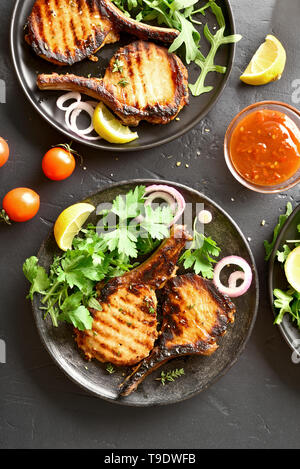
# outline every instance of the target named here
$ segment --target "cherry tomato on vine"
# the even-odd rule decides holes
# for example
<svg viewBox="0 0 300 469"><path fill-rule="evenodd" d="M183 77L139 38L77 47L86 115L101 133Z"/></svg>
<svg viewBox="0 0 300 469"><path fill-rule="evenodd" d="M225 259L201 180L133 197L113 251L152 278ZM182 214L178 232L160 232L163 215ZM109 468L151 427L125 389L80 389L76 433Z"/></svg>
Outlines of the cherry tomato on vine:
<svg viewBox="0 0 300 469"><path fill-rule="evenodd" d="M7 161L9 157L9 147L6 141L1 137L0 138L0 167L2 167Z"/></svg>
<svg viewBox="0 0 300 469"><path fill-rule="evenodd" d="M49 150L44 156L42 162L42 168L44 173L49 179L57 181L66 179L72 174L74 170L76 165L72 150L69 145L60 145L62 146L57 146Z"/></svg>
<svg viewBox="0 0 300 469"><path fill-rule="evenodd" d="M7 193L4 198L2 206L10 220L17 222L23 222L29 220L34 217L37 213L39 209L40 205L40 198L37 193L30 189L21 187L22 188L16 188Z"/></svg>

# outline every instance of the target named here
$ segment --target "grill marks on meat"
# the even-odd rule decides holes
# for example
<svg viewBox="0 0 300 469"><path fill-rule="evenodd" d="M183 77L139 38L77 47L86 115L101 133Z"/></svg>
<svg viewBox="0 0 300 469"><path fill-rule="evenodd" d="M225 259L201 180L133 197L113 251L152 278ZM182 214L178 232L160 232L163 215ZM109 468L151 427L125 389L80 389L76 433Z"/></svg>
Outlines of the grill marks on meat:
<svg viewBox="0 0 300 469"><path fill-rule="evenodd" d="M112 21L116 26L120 30L136 36L141 39L149 40L158 41L165 43L172 43L176 38L180 34L178 30L170 28L154 27L137 21L127 17L124 13L120 10L109 0L99 0L102 10L106 12Z"/></svg>
<svg viewBox="0 0 300 469"><path fill-rule="evenodd" d="M177 269L177 263L181 252L187 242L192 240L191 236L186 231L184 226L180 225L176 225L171 228L170 237L165 239L154 253L144 262L136 268L126 273L120 277L116 277L109 282L110 288L114 285L114 288L118 288L120 285L145 284L154 289L161 289L169 279L175 276Z"/></svg>
<svg viewBox="0 0 300 469"><path fill-rule="evenodd" d="M216 290L212 282L204 279L194 273L175 277L168 281L163 291L164 298L163 309L163 322L161 332L157 343L151 354L140 363L126 379L121 386L120 394L125 396L133 392L146 376L171 359L179 356L192 355L211 355L218 347L217 338L225 334L229 323L234 322L235 307L228 297L226 297Z"/></svg>
<svg viewBox="0 0 300 469"><path fill-rule="evenodd" d="M119 31L125 31L142 39L160 41L166 43L172 42L180 34L177 30L168 28L154 27L128 18L115 6L109 0L36 0L26 24L27 28L25 39L32 47L36 54L49 61L58 65L72 65L90 56L106 44L117 42L119 38Z"/></svg>
<svg viewBox="0 0 300 469"><path fill-rule="evenodd" d="M175 118L184 105L188 103L188 76L187 69L175 54L170 54L166 48L144 41L137 41L119 50L111 60L104 77L103 84L108 91L122 107L121 112L117 108L113 109L122 120L125 116L126 122L132 125L137 125L142 118L153 123L164 124ZM113 72L115 61L123 63L121 71ZM123 77L128 82L124 88L118 84Z"/></svg>
<svg viewBox="0 0 300 469"><path fill-rule="evenodd" d="M38 76L37 85L42 90L64 90L79 91L105 103L126 125L137 126L142 119L155 124L166 124L175 118L183 107L188 103L188 76L187 69L175 54L170 54L166 48L143 41L137 41L120 49L112 58L103 79L80 77L72 74L62 75L55 74L47 75L43 74ZM126 86L121 86L120 82L123 78L126 82Z"/></svg>
<svg viewBox="0 0 300 469"><path fill-rule="evenodd" d="M105 286L99 285L98 289L100 306L98 310L91 310L93 317L92 329L84 331L75 330L77 344L84 352L87 359L95 358L101 362L110 362L116 365L134 365L149 355L158 336L156 311L157 307L157 301L155 289L161 288L168 279L175 275L177 262L181 251L190 238L181 225L172 229L170 238L166 239L148 260L132 271L109 281Z"/></svg>
<svg viewBox="0 0 300 469"><path fill-rule="evenodd" d="M111 287L111 285L107 285L102 293L100 301L101 307L101 311L92 310L93 320L93 325L91 330L81 331L76 331L76 341L78 345L84 352L87 359L95 358L101 362L110 362L118 366L135 364L148 355L152 349L157 336L157 327L156 312L157 302L155 291L147 285L127 285L121 286L116 289Z"/></svg>
<svg viewBox="0 0 300 469"><path fill-rule="evenodd" d="M107 43L117 42L119 39L118 31L105 12L101 11L98 0L36 0L27 22L27 31L25 37L26 41L31 45L36 54L49 61L58 65L71 65L84 59L90 56Z"/></svg>

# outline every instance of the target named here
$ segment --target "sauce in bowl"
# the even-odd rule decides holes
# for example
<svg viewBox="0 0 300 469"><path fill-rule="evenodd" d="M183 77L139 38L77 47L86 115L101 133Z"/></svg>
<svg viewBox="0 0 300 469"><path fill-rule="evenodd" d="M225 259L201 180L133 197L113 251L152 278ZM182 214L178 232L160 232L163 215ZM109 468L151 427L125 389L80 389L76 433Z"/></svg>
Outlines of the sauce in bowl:
<svg viewBox="0 0 300 469"><path fill-rule="evenodd" d="M260 109L252 112L243 117L233 131L231 136L229 148L229 157L235 169L241 177L253 184L263 186L274 186L284 182L291 178L300 169L300 129L293 120L284 113L277 110L267 109Z"/></svg>

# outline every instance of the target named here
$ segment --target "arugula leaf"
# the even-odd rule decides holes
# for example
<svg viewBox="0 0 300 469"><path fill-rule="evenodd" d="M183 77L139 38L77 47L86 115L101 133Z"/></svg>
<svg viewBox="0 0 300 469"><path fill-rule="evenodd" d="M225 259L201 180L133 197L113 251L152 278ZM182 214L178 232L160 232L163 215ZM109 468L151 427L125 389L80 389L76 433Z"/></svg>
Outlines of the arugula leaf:
<svg viewBox="0 0 300 469"><path fill-rule="evenodd" d="M173 42L169 49L169 52L175 52L183 43L185 46L185 59L188 65L192 60L193 62L197 57L199 52L198 48L200 39L200 34L189 20L185 18L183 14L176 12L175 17L180 23L181 27L181 31L177 38Z"/></svg>
<svg viewBox="0 0 300 469"><path fill-rule="evenodd" d="M207 57L204 57L200 50L195 62L200 68L201 72L195 84L190 84L189 87L194 96L209 92L214 88L211 86L205 86L205 82L207 75L211 72L226 73L226 67L220 66L214 64L215 57L219 48L224 44L235 43L239 41L242 37L241 35L237 34L229 36L224 35L226 26L224 16L221 8L213 2L211 2L210 7L215 15L220 29L214 35L210 32L207 23L204 28L204 35L209 42L211 47Z"/></svg>
<svg viewBox="0 0 300 469"><path fill-rule="evenodd" d="M270 257L275 244L279 234L281 230L288 218L291 214L293 209L292 205L289 201L286 206L286 210L285 214L280 215L278 221L278 223L274 229L272 242L270 243L266 240L264 241L264 245L266 254L265 258L266 262Z"/></svg>
<svg viewBox="0 0 300 469"><path fill-rule="evenodd" d="M279 324L282 322L283 318L286 313L292 314L293 313L290 305L291 301L293 301L293 297L290 293L290 291L286 292L283 291L279 289L274 289L273 293L276 299L274 301L274 306L279 309L280 309L280 311L274 322L274 324Z"/></svg>
<svg viewBox="0 0 300 469"><path fill-rule="evenodd" d="M282 263L284 263L286 260L288 256L291 251L291 250L287 244L283 245L283 251L279 251L279 250L276 252L277 260Z"/></svg>
<svg viewBox="0 0 300 469"><path fill-rule="evenodd" d="M216 4L215 0L209 0L201 7L196 9L197 0L113 0L114 3L124 12L133 17L138 21L156 21L159 25L164 24L171 28L178 29L180 33L171 45L168 51L172 52L184 50L184 56L187 64L193 61L198 65L201 70L199 77L195 84L190 84L191 93L196 96L211 91L214 87L205 85L205 81L208 73L215 72L224 74L226 71L226 67L213 64L218 50L222 45L232 43L238 42L241 38L240 34L225 36L226 25L222 9ZM206 24L203 30L205 36L211 46L210 50L206 58L200 50L200 32L194 28L194 23L202 26L202 22L195 20L196 15L205 16L209 8L215 16L219 26L219 30L213 36Z"/></svg>
<svg viewBox="0 0 300 469"><path fill-rule="evenodd" d="M44 268L38 265L38 260L36 256L32 256L26 260L23 265L23 272L28 281L32 284L29 292L28 296L32 301L34 293L43 293L49 288L50 282L47 274Z"/></svg>

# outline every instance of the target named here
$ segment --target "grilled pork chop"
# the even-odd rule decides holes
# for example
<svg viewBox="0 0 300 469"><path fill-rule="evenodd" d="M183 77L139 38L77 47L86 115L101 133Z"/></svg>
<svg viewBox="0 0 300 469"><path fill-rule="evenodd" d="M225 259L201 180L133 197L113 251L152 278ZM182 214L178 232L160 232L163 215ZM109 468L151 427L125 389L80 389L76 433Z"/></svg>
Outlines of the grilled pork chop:
<svg viewBox="0 0 300 469"><path fill-rule="evenodd" d="M158 41L165 43L172 43L176 38L180 34L178 30L170 28L155 27L144 23L139 22L127 16L120 10L109 0L99 0L101 7L101 11L105 11L111 20L120 31L124 31L137 37L141 39L149 40Z"/></svg>
<svg viewBox="0 0 300 469"><path fill-rule="evenodd" d="M141 362L125 380L121 386L120 394L124 396L128 395L136 389L146 376L172 358L187 355L211 355L218 347L216 339L226 333L227 326L234 321L235 308L230 299L218 292L211 281L206 280L195 274L187 274L172 278L167 283L163 291L164 299L163 308L163 321L160 335L157 343L150 355Z"/></svg>
<svg viewBox="0 0 300 469"><path fill-rule="evenodd" d="M152 256L137 268L121 276L110 280L104 287L100 286L99 299L99 310L90 310L93 317L92 329L84 331L75 330L77 344L84 352L87 359L95 358L101 362L110 362L116 365L133 365L149 355L158 336L156 315L157 301L155 290L161 288L169 278L175 275L177 269L176 264L186 241L191 239L182 226L178 226L172 229L170 238L166 239Z"/></svg>
<svg viewBox="0 0 300 469"><path fill-rule="evenodd" d="M175 118L183 107L188 103L188 75L187 70L179 58L174 54L170 54L167 49L152 43L141 41L137 41L120 49L112 58L103 79L80 77L72 74L62 75L55 74L45 75L38 75L37 86L42 90L66 90L79 91L105 103L126 125L137 126L142 119L155 124L166 124Z"/></svg>
<svg viewBox="0 0 300 469"><path fill-rule="evenodd" d="M36 54L49 61L59 65L71 65L84 59L90 56L107 43L113 43L119 41L119 34L117 29L113 23L109 19L107 14L101 10L98 0L36 0L31 13L27 21L27 29L25 37L26 41L31 45Z"/></svg>

